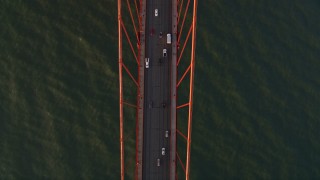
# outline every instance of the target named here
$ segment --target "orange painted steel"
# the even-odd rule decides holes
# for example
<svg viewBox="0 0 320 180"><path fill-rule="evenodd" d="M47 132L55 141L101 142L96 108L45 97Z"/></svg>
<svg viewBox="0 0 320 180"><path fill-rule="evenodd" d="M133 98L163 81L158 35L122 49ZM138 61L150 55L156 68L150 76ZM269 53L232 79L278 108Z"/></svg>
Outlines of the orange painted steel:
<svg viewBox="0 0 320 180"><path fill-rule="evenodd" d="M139 39L136 26L135 23L132 13L131 8L129 1L130 0L125 0L127 1L127 5L130 15L132 23L134 27L135 33L137 40L138 43L139 41Z"/></svg>
<svg viewBox="0 0 320 180"><path fill-rule="evenodd" d="M127 40L128 41L132 51L136 60L137 64L139 64L139 62L135 51L132 44L129 36L124 25L122 20L119 21L121 21L121 25L125 33Z"/></svg>
<svg viewBox="0 0 320 180"><path fill-rule="evenodd" d="M181 108L189 105L189 103L186 103L182 105L176 107L176 109L180 109Z"/></svg>
<svg viewBox="0 0 320 180"><path fill-rule="evenodd" d="M129 1L127 0L128 10L129 11L134 28L135 35L137 39L137 43L138 53L133 46L123 21L122 20L122 15L121 0L118 0L118 52L119 57L118 61L119 65L119 100L120 132L120 157L121 165L120 163L121 173L120 171L121 180L124 180L126 171L124 162L125 162L124 156L125 152L124 147L125 143L124 132L124 122L123 109L125 105L136 108L136 136L138 136L140 130L138 124L139 117L138 112L142 108L140 100L142 91L140 92L140 82L143 88L143 82L138 74L138 81L133 77L129 70L124 64L122 55L123 51L122 46L123 37L122 36L124 32L138 66L138 71L139 73L144 66L139 64L144 62L140 58L142 51L140 46L144 44L143 38L140 37L140 33L144 33L144 21L145 16L143 8L145 9L145 0L139 0L139 9L136 0L134 0L135 9L138 16L139 30L138 33L137 29ZM174 66L178 67L188 41L191 34L191 62L181 78L176 85L176 89L177 89L188 73L190 74L189 95L189 102L178 106L174 105L176 110L188 106L188 115L187 136L185 135L177 129L175 131L187 141L187 147L186 159L185 166L176 150L175 153L181 165L185 175L185 179L189 180L190 170L191 144L192 120L192 114L194 82L195 60L196 34L197 0L193 0L192 24L190 27L183 46L182 50L179 55L177 62ZM137 105L126 102L123 99L123 68L124 68L138 88L137 95ZM139 172L138 167L140 168L142 163L138 156L138 144L142 142L136 138L136 156L135 179L142 179L141 172ZM183 20L181 26L180 31L177 30L177 26L173 32L178 33L177 43L179 44L184 26L189 7L190 0L188 0L183 16ZM179 12L177 16L175 16L178 26L180 18L182 21L182 9L184 5L183 0L178 0L178 4L175 4L176 8ZM176 180L178 177L178 172L174 169ZM129 158L129 162L133 162Z"/></svg>
<svg viewBox="0 0 320 180"><path fill-rule="evenodd" d="M136 108L136 133L137 135L139 130L138 123L138 110L142 107L138 106L140 97L140 89L139 91L140 83L140 79L138 75L138 80L135 79L130 71L126 66L123 60L123 55L122 57L123 52L122 45L123 38L122 36L124 31L127 41L130 46L134 58L138 65L138 73L141 69L140 64L140 60L139 62L138 57L140 58L140 38L139 34L141 33L141 18L138 11L137 2L135 1L135 5L138 17L139 29L140 30L138 33L134 18L131 10L131 6L128 0L127 1L128 10L134 27L134 32L137 39L137 47L138 51L136 54L136 49L134 48L126 28L124 23L122 20L122 14L121 1L123 0L118 0L118 32L119 36L118 40L119 60L119 103L120 113L119 111L120 117L120 165L121 173L120 171L121 180L123 180L127 172L127 168L131 163L133 159L129 159L129 164L125 165L125 151L124 146L126 138L132 137L132 133L130 133L125 136L124 127L124 110L123 112L124 105L131 107ZM125 70L137 87L137 100L136 105L123 101L123 69ZM138 179L137 172L137 167L140 162L137 157L138 147L139 142L136 138L136 155L135 159L136 163L135 168L135 179ZM141 6L141 0L140 2L140 8Z"/></svg>
<svg viewBox="0 0 320 180"><path fill-rule="evenodd" d="M172 0L172 10L171 8L172 14L171 26L172 34L172 44L171 59L171 63L169 64L170 74L169 73L170 81L170 86L169 84L170 92L170 100L171 98L169 114L170 112L169 119L169 128L171 133L170 137L169 152L169 178L170 180L174 180L176 176L177 171L176 168L177 164L176 155L177 143L176 139L177 119L177 108L176 110L177 102L177 90L176 86L177 76L177 64L176 66L177 60L177 56L178 46L177 42L178 28L177 17L178 19L177 9L178 5L177 4L177 0Z"/></svg>
<svg viewBox="0 0 320 180"><path fill-rule="evenodd" d="M138 139L139 131L139 127L138 123L139 125L138 112L140 107L139 106L140 89L140 83L139 85L140 80L140 76L138 74L138 81L137 96L136 117L136 129L135 127L136 133L136 144L135 149L136 147L135 159L136 163L135 167L135 171L134 176L135 176L135 180L136 180L140 179L138 177L139 170L138 172L138 167L140 162L139 161L138 155L137 151L138 153L139 137ZM141 67L139 65L138 68L138 72L139 72ZM139 57L140 55L140 50L139 48L138 55ZM139 47L140 49L140 46Z"/></svg>
<svg viewBox="0 0 320 180"><path fill-rule="evenodd" d="M139 0L139 7L140 12L138 13L139 21L139 38L140 38L138 46L138 51L139 61L138 70L138 80L139 86L137 92L137 100L136 121L136 158L135 175L135 179L137 180L141 180L142 178L142 169L143 159L142 161L143 153L143 127L144 95L144 78L143 80L144 72L144 67L145 43L145 36L146 6L146 0Z"/></svg>
<svg viewBox="0 0 320 180"><path fill-rule="evenodd" d="M135 6L138 19L139 26L140 28L140 24L139 11L137 5L137 4L136 0L134 0L134 2ZM140 42L140 39L138 39L138 42Z"/></svg>
<svg viewBox="0 0 320 180"><path fill-rule="evenodd" d="M186 173L186 180L189 180L190 166L191 145L191 141L192 123L192 111L193 99L194 79L195 62L195 58L196 38L196 29L197 9L197 0L194 0L193 11L193 17L192 24L193 28L192 37L191 59L191 64L190 81L189 105L188 127L188 135L187 146Z"/></svg>
<svg viewBox="0 0 320 180"><path fill-rule="evenodd" d="M177 129L176 131L179 133L177 134L180 134L186 141L188 139L184 134Z"/></svg>
<svg viewBox="0 0 320 180"><path fill-rule="evenodd" d="M127 105L131 107L137 108L137 106L127 102L123 101L123 104Z"/></svg>
<svg viewBox="0 0 320 180"><path fill-rule="evenodd" d="M180 17L183 5L183 0L182 0L180 5L180 9L179 10L177 23L179 24Z"/></svg>
<svg viewBox="0 0 320 180"><path fill-rule="evenodd" d="M122 65L131 78L133 80L137 87L139 87L138 83L130 72L128 68L126 67L124 63L122 63Z"/></svg>
<svg viewBox="0 0 320 180"><path fill-rule="evenodd" d="M123 97L122 70L122 38L121 17L121 0L118 0L118 47L119 65L119 108L120 126L120 140L119 138L120 144L120 163L121 173L120 171L121 176L121 180L124 180L124 172L125 174L124 167L124 150L123 131Z"/></svg>
<svg viewBox="0 0 320 180"><path fill-rule="evenodd" d="M190 36L192 30L192 26L190 26L186 39L183 46L182 50L180 54L177 62L177 67L179 64L181 59L185 48ZM181 35L180 33L179 38Z"/></svg>
<svg viewBox="0 0 320 180"><path fill-rule="evenodd" d="M180 157L178 153L176 151L176 155L179 161L181 166L184 171L185 173L186 171L185 167L183 163L184 162L182 162Z"/></svg>
<svg viewBox="0 0 320 180"><path fill-rule="evenodd" d="M138 152L137 154L138 150L139 139L138 136L139 132L138 119L139 100L140 92L140 86L139 81L140 83L140 77L138 73L138 83L137 93L136 110L136 129L135 127L136 135L136 143L135 147L136 151L135 156L135 170L134 174L135 180L138 180L138 166L140 162L139 163ZM140 30L140 18L138 12L136 1L137 0L134 0L136 8L136 9L138 16L139 28ZM138 45L138 57L140 57L140 39L139 38L137 43ZM140 71L140 65L138 65L138 72ZM139 62L138 64L140 64Z"/></svg>
<svg viewBox="0 0 320 180"><path fill-rule="evenodd" d="M184 25L184 24L189 7L190 1L191 0L188 0L188 1L184 15L183 21L179 32L180 36L179 34L178 42L180 42L180 39Z"/></svg>
<svg viewBox="0 0 320 180"><path fill-rule="evenodd" d="M191 69L191 65L189 65L189 66L179 81L177 85L178 88L180 84L183 80L186 75L190 70ZM189 103L190 105L190 102Z"/></svg>

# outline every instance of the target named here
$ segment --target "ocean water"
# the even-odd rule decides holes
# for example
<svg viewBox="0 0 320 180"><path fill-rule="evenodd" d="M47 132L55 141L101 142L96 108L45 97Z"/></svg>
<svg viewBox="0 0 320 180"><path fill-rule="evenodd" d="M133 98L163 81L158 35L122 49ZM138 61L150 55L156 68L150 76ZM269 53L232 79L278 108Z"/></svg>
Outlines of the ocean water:
<svg viewBox="0 0 320 180"><path fill-rule="evenodd" d="M200 1L198 7L197 46L194 100L191 169L191 179L318 179L320 175L320 118L320 10L320 3L316 0L268 1L234 0L229 1L216 0L206 2ZM118 95L117 28L116 1L42 1L0 0L0 175L0 179L120 179ZM134 109L125 108L126 165L127 177L132 178L134 163ZM135 85L125 76L125 97L128 102L135 102L135 92L130 90ZM133 72L135 68L128 44L124 44L124 58ZM178 114L178 126L184 133L186 126L186 109ZM179 90L179 103L185 103L188 91L186 82ZM178 149L180 154L184 155L185 142L179 136ZM179 70L180 75L188 62L187 54ZM182 179L181 168L177 168ZM127 29L132 29L132 25L128 25Z"/></svg>

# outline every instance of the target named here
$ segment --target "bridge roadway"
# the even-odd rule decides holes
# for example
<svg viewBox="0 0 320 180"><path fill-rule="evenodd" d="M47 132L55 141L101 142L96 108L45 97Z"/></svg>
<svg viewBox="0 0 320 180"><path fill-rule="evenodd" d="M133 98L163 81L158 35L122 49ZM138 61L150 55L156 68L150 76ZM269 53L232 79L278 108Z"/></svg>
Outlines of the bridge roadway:
<svg viewBox="0 0 320 180"><path fill-rule="evenodd" d="M145 42L145 57L149 59L149 68L144 67L144 95L143 128L143 134L142 179L149 180L162 180L169 179L170 175L170 154L171 130L171 109L172 105L171 98L171 81L172 51L172 44L167 44L167 35L168 33L172 34L172 0L146 0ZM167 56L163 58L163 49L167 49ZM165 132L169 131L169 137L165 137ZM165 148L165 155L162 155L162 148ZM158 9L158 16L155 15L155 9ZM157 159L160 159L160 166L158 166ZM160 32L162 32L162 37L160 37Z"/></svg>

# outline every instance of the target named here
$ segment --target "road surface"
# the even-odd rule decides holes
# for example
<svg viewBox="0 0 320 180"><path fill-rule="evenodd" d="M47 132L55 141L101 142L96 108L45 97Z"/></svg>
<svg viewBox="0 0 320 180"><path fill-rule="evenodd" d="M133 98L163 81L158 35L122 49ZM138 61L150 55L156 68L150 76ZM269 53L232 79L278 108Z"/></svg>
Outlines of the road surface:
<svg viewBox="0 0 320 180"><path fill-rule="evenodd" d="M171 104L170 87L172 52L172 44L167 44L167 35L168 33L172 34L172 0L147 0L146 4L145 57L149 59L149 68L144 68L144 94L143 145L143 156L142 175L143 179L149 180L151 179L160 180L169 179L170 172L170 168L169 164L170 160L170 123L170 112ZM167 50L167 56L163 58L163 49ZM169 137L165 137L165 131L169 131ZM158 16L155 16L155 9L158 9ZM162 148L165 148L165 155L162 155ZM160 167L157 163L157 159L160 159ZM162 32L162 37L160 37L160 32Z"/></svg>

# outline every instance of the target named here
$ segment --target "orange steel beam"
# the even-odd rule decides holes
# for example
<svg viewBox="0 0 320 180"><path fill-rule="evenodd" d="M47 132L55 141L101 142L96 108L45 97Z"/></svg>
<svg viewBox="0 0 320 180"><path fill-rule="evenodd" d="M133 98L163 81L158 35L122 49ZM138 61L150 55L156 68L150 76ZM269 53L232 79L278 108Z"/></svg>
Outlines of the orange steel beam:
<svg viewBox="0 0 320 180"><path fill-rule="evenodd" d="M186 140L187 140L187 137L181 132L177 129L176 130L178 133L179 134Z"/></svg>
<svg viewBox="0 0 320 180"><path fill-rule="evenodd" d="M172 49L171 53L172 57L171 58L172 60L170 66L170 77L171 75L170 82L170 96L171 100L170 105L171 103L170 110L170 116L169 121L171 134L170 139L170 143L169 147L170 151L168 154L169 154L169 178L167 179L174 180L176 175L177 169L176 171L177 164L176 155L177 143L176 139L177 119L177 108L176 110L177 104L177 86L176 88L177 80L177 64L176 66L177 60L178 46L177 42L178 26L177 20L178 14L177 10L178 5L177 4L177 0L170 0L171 3L172 1L172 10L171 8L172 14L171 26L172 34Z"/></svg>
<svg viewBox="0 0 320 180"><path fill-rule="evenodd" d="M180 4L180 9L179 10L178 17L177 24L179 24L180 17L183 5L183 0L182 0Z"/></svg>
<svg viewBox="0 0 320 180"><path fill-rule="evenodd" d="M139 0L139 8L140 6L139 13L139 34L140 42L138 52L139 61L138 72L138 80L139 86L137 92L137 100L136 121L136 159L135 174L135 178L136 180L140 180L142 179L143 149L143 119L144 91L144 67L143 62L144 64L145 48L145 32L146 10L146 1L148 0Z"/></svg>
<svg viewBox="0 0 320 180"><path fill-rule="evenodd" d="M125 0L127 1L127 5L130 15L132 23L134 27L135 32L138 43L139 41L138 35L137 31L134 19L132 14L131 7L129 1L130 0Z"/></svg>
<svg viewBox="0 0 320 180"><path fill-rule="evenodd" d="M136 114L136 126L135 130L136 136L136 144L135 149L136 147L135 160L135 173L134 171L135 180L138 180L138 170L139 166L138 168L139 163L138 152L137 154L138 150L139 138L138 139L139 131L139 122L138 118L139 104L139 97L140 93L139 89L140 87L140 83L139 84L139 85L137 89L137 97ZM140 81L139 74L138 77L138 82L140 82ZM139 67L138 65L138 73L139 71L140 65Z"/></svg>
<svg viewBox="0 0 320 180"><path fill-rule="evenodd" d="M140 88L140 79L139 72L140 66L138 66L138 83L136 105L136 124L135 130L136 136L136 140L135 151L136 149L135 158L135 167L134 174L135 180L138 180L138 166L137 166L139 161L138 160L138 144L139 142L137 137L138 137L139 128L138 125L138 107L139 102L138 97L140 93L139 86ZM138 57L140 57L140 38L139 40L140 34L140 30L141 26L140 22L140 18L137 6L136 0L134 0L136 11L138 19L139 30L138 45Z"/></svg>
<svg viewBox="0 0 320 180"><path fill-rule="evenodd" d="M139 105L140 85L140 78L139 74L140 66L138 66L138 86L137 91L136 108L136 126L135 130L136 136L136 144L135 149L136 147L135 160L135 168L134 175L136 180L138 180L138 162L139 164L138 155L138 146L139 142L138 138L139 132L139 128L138 113ZM140 36L140 30L141 26L140 22L140 18L137 6L136 0L134 0L135 5L136 9L136 11L138 19L139 27L139 38ZM140 57L140 40L138 37L138 57Z"/></svg>
<svg viewBox="0 0 320 180"><path fill-rule="evenodd" d="M197 0L194 0L193 9L193 19L192 24L193 28L192 37L192 41L191 60L191 67L190 78L189 105L188 127L188 135L187 146L186 173L186 180L189 180L190 167L190 163L191 145L191 141L192 121L192 114L193 96L193 92L194 78L195 62L195 58L196 38L196 29L197 9Z"/></svg>
<svg viewBox="0 0 320 180"><path fill-rule="evenodd" d="M185 41L181 52L180 53L177 64L178 67L179 64L181 59L185 48L190 36L192 28L192 24L189 29L189 32L188 33ZM179 38L181 35L180 33Z"/></svg>
<svg viewBox="0 0 320 180"><path fill-rule="evenodd" d="M120 140L119 138L120 144L120 162L121 160L120 166L121 170L120 171L121 176L121 180L124 180L124 172L125 174L124 167L124 150L123 131L123 93L122 74L122 34L121 23L122 25L121 16L121 0L118 0L118 47L119 65L119 105L120 127Z"/></svg>
<svg viewBox="0 0 320 180"><path fill-rule="evenodd" d="M186 171L186 170L182 162L178 153L176 151L176 154L181 166L184 171L185 173Z"/></svg>
<svg viewBox="0 0 320 180"><path fill-rule="evenodd" d="M182 32L184 24L186 18L186 14L187 14L190 2L190 0L188 0L188 1L184 15L183 21L179 32L180 36L179 34L178 42L180 42L180 39Z"/></svg>
<svg viewBox="0 0 320 180"><path fill-rule="evenodd" d="M189 65L189 66L179 81L177 85L178 88L180 84L188 72L191 68L191 65ZM190 102L189 103L190 105Z"/></svg>
<svg viewBox="0 0 320 180"><path fill-rule="evenodd" d="M121 19L121 24L123 31L124 29L125 34L130 46L133 53L135 57L136 61L138 64L139 66L139 60L138 62L137 56L135 52L130 39L125 27L122 20Z"/></svg>
<svg viewBox="0 0 320 180"><path fill-rule="evenodd" d="M131 107L137 108L137 106L130 103L128 103L124 101L123 100L123 104L127 105Z"/></svg>
<svg viewBox="0 0 320 180"><path fill-rule="evenodd" d="M189 105L189 103L185 103L185 104L179 106L175 109L180 109L181 108Z"/></svg>
<svg viewBox="0 0 320 180"><path fill-rule="evenodd" d="M136 0L133 0L135 5L137 15L138 19L139 26L140 28L140 24L139 11L137 5L137 4ZM140 42L140 39L138 39L138 42Z"/></svg>
<svg viewBox="0 0 320 180"><path fill-rule="evenodd" d="M126 64L122 63L123 66L126 71L129 75L136 85L138 88L139 86L137 82L128 69L125 65Z"/></svg>

